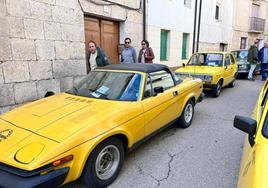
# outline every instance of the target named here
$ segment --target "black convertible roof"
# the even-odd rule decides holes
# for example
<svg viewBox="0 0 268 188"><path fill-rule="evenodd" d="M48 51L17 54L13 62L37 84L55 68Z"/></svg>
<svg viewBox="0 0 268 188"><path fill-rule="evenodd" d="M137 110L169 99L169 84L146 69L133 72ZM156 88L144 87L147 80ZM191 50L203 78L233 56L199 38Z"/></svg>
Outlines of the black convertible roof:
<svg viewBox="0 0 268 188"><path fill-rule="evenodd" d="M124 70L137 71L147 73L149 73L164 70L168 71L169 73L169 69L168 66L161 64L147 63L149 64L141 63L132 63L130 64L113 64L102 67L97 67L96 71L97 70L103 69L114 70Z"/></svg>

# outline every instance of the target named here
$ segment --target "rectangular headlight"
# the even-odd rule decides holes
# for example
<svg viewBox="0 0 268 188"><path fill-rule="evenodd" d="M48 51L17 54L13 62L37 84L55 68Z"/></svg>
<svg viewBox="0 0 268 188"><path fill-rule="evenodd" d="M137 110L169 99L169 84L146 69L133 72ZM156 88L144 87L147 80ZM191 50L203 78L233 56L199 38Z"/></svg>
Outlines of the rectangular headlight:
<svg viewBox="0 0 268 188"><path fill-rule="evenodd" d="M204 80L210 81L214 78L213 77L212 75L204 75Z"/></svg>

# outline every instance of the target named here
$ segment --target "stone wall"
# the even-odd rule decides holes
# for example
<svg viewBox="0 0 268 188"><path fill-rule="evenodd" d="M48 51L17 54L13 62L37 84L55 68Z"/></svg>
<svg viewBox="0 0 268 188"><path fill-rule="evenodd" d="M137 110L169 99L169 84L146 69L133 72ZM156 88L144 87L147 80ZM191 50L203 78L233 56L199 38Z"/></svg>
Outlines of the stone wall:
<svg viewBox="0 0 268 188"><path fill-rule="evenodd" d="M120 22L120 39L119 43L123 43L125 37L131 37L133 42L134 47L138 50L142 36L142 13L141 0L123 0L113 1L117 4L121 4L122 6L115 5L99 0L0 0L0 103L0 114L27 102L42 98L48 90L57 93L69 89L86 75L85 46L84 19L84 15L110 19Z"/></svg>
<svg viewBox="0 0 268 188"><path fill-rule="evenodd" d="M0 81L0 114L26 102L35 100L44 96L47 91L52 91L56 93L66 90L73 86L73 82L79 79L86 74L85 54L84 33L84 16L77 0L0 0Z"/></svg>

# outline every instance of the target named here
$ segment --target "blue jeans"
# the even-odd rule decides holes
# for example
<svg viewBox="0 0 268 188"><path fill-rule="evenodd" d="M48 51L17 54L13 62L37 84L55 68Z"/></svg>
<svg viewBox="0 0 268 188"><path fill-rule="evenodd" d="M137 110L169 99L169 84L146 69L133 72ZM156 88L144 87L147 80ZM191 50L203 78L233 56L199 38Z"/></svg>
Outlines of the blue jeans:
<svg viewBox="0 0 268 188"><path fill-rule="evenodd" d="M265 80L268 76L268 63L261 63L261 70L262 80Z"/></svg>
<svg viewBox="0 0 268 188"><path fill-rule="evenodd" d="M248 79L253 79L253 74L256 67L256 64L250 64L250 69L248 75Z"/></svg>

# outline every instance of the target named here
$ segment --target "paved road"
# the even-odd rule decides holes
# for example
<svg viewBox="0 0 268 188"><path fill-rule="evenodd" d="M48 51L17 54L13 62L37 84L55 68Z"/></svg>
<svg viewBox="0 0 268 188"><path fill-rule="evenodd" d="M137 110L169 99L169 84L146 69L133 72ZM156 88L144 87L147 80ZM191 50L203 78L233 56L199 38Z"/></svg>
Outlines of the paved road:
<svg viewBox="0 0 268 188"><path fill-rule="evenodd" d="M259 81L252 82L245 80L238 80L234 88L224 88L218 99L207 95L203 102L198 104L195 109L195 116L192 125L187 129L180 129L173 126L158 135L131 153L127 156L122 170L118 178L109 188L124 188L128 187L143 188L147 187L154 188L159 187L168 188L172 188L176 187L181 188L232 188L236 187L242 149L245 135L240 131L233 127L233 119L235 114L250 116L256 102L258 94L263 82Z"/></svg>

